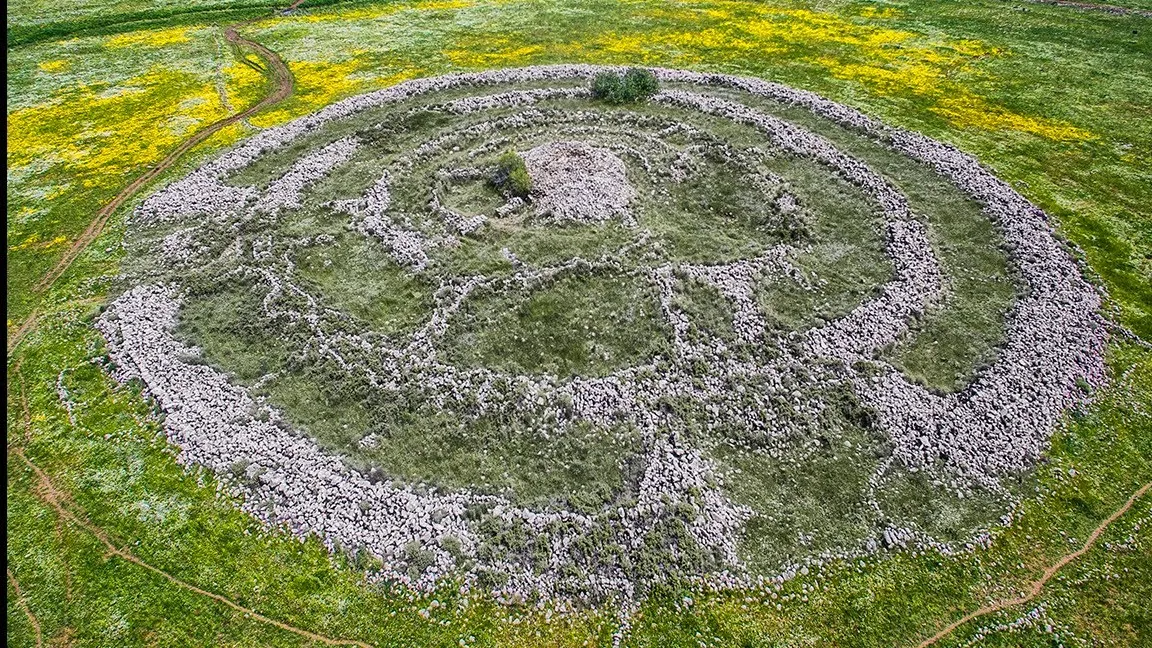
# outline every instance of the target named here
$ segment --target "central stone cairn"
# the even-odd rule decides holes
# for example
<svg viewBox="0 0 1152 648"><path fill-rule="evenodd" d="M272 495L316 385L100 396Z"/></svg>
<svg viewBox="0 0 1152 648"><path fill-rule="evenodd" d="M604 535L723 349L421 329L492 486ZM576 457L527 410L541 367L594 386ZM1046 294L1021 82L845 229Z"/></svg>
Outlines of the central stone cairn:
<svg viewBox="0 0 1152 648"><path fill-rule="evenodd" d="M579 223L596 223L619 217L626 223L634 226L636 222L627 209L636 193L627 180L625 162L609 151L579 142L550 142L531 149L524 156L536 195L537 216L556 222L571 221Z"/></svg>
<svg viewBox="0 0 1152 648"><path fill-rule="evenodd" d="M219 472L255 516L359 557L374 576L429 591L448 578L489 591L500 600L635 601L656 583L686 580L709 587L741 587L790 576L809 564L913 545L949 552L973 546L1019 501L1010 487L1042 454L1063 413L1105 380L1099 298L1053 235L1045 215L962 153L926 138L890 128L817 96L754 79L656 69L663 88L645 103L607 106L592 98L588 83L611 68L553 66L421 79L338 103L312 115L263 133L146 199L130 220L126 289L99 320L118 378L139 378L164 412L164 428L185 462ZM884 354L911 334L909 323L948 303L949 282L926 223L895 184L821 135L781 117L795 110L938 174L978 203L1011 254L1010 265L1022 284L993 361L956 393L937 393L910 381ZM496 155L518 150L533 184L528 198L500 194L488 183ZM788 327L779 314L809 302L840 311ZM835 280L867 259L872 244L878 260L850 281Z"/></svg>

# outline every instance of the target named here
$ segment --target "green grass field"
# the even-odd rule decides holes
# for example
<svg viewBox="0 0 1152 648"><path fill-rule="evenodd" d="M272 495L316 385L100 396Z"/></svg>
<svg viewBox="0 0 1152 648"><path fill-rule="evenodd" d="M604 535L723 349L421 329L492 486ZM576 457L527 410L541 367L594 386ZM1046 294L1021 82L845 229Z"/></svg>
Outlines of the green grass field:
<svg viewBox="0 0 1152 648"><path fill-rule="evenodd" d="M242 137L350 96L410 78L463 70L571 61L665 66L753 75L807 89L962 148L1051 215L1108 299L1109 315L1118 327L1107 357L1114 381L1089 408L1071 414L1025 488L1032 489L1012 526L995 532L990 547L952 556L906 553L831 564L770 591L709 594L686 585L658 589L632 618L626 646L913 646L980 605L1014 596L1152 478L1152 43L1152 19L1026 2L667 2L429 0L422 2L305 2L297 11L241 28L244 35L280 54L296 78L295 95L197 146L160 180L175 179ZM9 6L8 93L7 645L16 646L304 646L318 643L204 596L212 592L274 620L321 635L383 646L608 646L619 622L608 608L561 617L446 590L424 597L362 580L371 559L330 554L319 542L264 528L218 492L213 474L183 469L137 385L119 386L93 360L104 353L93 319L139 260L122 247L131 200L52 286L37 285L84 231L100 206L197 129L255 103L268 89L259 56L228 47L223 26L270 10L272 2L121 2L103 5L24 0ZM813 127L899 182L938 237L933 242L953 282L950 301L924 316L914 335L884 353L907 374L938 391L954 390L992 357L1016 289L988 222L961 200L936 201L949 188L851 133L813 123ZM1152 499L1145 497L1114 523L1084 557L1064 568L1034 601L963 625L939 646L1142 646L1152 643ZM574 302L616 313L646 301L629 282L605 279L600 291L574 282L528 300L504 296L474 303L483 338L456 350L459 362L593 373L655 352L661 333L646 319L590 357L586 341L558 335L506 354L534 326L595 332L602 318L574 322L560 305ZM541 448L507 443L494 425L463 464L448 464L421 441L430 434L452 439L452 427L428 416L372 457L362 457L419 480L457 473L463 485L491 479L529 499L561 496L572 483L584 484L593 501L620 479L612 460L629 444L628 436L573 438ZM835 279L818 294L769 285L757 296L781 329L806 327L813 315L835 316L888 273L849 187L836 192L798 187L831 218L818 235L856 245L851 274L820 246L800 263ZM412 330L425 310L432 290L330 223L340 254L303 261L300 272L349 313L386 333ZM829 452L806 470L784 471L735 495L797 526L852 510L837 498L868 473L865 453ZM253 296L239 291L194 305L183 323L242 380L257 380L283 352L233 334L253 322L231 321ZM545 237L511 226L451 258L460 269L492 267L502 245L527 258L549 259L615 242L613 231ZM369 414L288 379L268 388L333 444L348 443L346 425L368 425ZM732 227L706 244L681 222L664 224L669 249L687 259L765 245L757 233L720 221L699 228ZM891 503L931 524L964 526L965 509L954 502L921 499L912 474ZM716 296L689 283L678 298L724 336L724 315L708 316ZM91 529L58 514L54 501L106 533L112 543L177 580L113 555ZM764 556L786 555L789 541L767 527L752 533ZM324 226L305 211L284 226L314 233ZM739 190L715 176L706 192L740 201ZM54 500L22 456L47 473L65 500ZM781 483L803 483L816 500L793 502ZM551 457L587 455L567 472L554 470ZM367 288L342 278L364 271L380 279ZM473 208L486 199L479 192L451 198ZM35 322L14 349L11 336L34 314ZM250 169L254 180L280 175L273 166ZM708 209L687 193L685 210ZM815 172L794 162L793 177Z"/></svg>

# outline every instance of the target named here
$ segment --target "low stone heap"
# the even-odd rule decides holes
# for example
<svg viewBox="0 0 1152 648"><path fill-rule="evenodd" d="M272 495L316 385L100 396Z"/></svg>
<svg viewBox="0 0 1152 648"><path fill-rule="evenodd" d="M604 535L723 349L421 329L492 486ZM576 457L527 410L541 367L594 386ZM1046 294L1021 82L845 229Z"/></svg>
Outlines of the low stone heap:
<svg viewBox="0 0 1152 648"><path fill-rule="evenodd" d="M627 179L625 163L609 151L578 142L550 142L527 151L523 156L531 179L538 216L552 222L598 223L617 217L634 226L636 222L627 209L635 194Z"/></svg>

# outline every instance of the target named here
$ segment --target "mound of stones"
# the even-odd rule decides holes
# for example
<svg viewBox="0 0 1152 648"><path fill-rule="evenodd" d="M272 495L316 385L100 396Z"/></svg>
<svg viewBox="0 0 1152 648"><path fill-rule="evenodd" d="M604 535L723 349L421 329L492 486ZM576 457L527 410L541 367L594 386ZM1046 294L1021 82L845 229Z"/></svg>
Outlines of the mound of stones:
<svg viewBox="0 0 1152 648"><path fill-rule="evenodd" d="M524 156L536 196L538 215L549 220L588 223L602 222L618 216L629 222L635 222L628 215L628 207L636 192L627 181L625 163L611 152L580 142L551 142L529 150Z"/></svg>

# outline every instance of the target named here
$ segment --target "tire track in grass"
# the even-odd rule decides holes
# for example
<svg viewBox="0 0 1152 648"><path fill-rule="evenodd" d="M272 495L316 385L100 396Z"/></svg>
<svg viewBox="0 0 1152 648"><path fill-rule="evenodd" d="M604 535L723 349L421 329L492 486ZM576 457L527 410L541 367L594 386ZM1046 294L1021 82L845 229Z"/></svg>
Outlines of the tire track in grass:
<svg viewBox="0 0 1152 648"><path fill-rule="evenodd" d="M1088 552L1107 528L1124 514L1143 496L1152 488L1152 482L1149 482L1136 491L1126 502L1099 525L1088 537L1082 546L1077 550L1065 555L1045 570L1039 579L1033 583L1029 592L1022 596L981 607L949 625L930 638L920 643L917 648L927 648L936 644L961 626L975 619L1026 603L1037 597L1048 582L1064 567Z"/></svg>
<svg viewBox="0 0 1152 648"><path fill-rule="evenodd" d="M29 459L20 444L8 444L6 453L17 456L36 476L39 486L33 489L36 496L54 510L58 522L70 522L91 534L105 547L105 557L115 556L159 575L178 587L223 604L234 610L268 625L287 631L314 642L330 646L352 646L356 648L376 648L370 644L357 640L328 637L266 616L250 608L245 607L222 595L200 588L142 560L126 548L119 548L106 531L89 520L84 514L82 508L72 500L67 493L57 488L47 473ZM8 388L13 374L18 377L21 412L21 422L24 429L24 443L30 442L32 427L31 413L27 402L25 386L18 362L9 375ZM9 567L8 578L14 589L19 604L35 630L37 648L42 647L42 634L39 622L25 602L23 593ZM74 513L72 508L79 509L79 513Z"/></svg>
<svg viewBox="0 0 1152 648"><path fill-rule="evenodd" d="M20 360L10 370L9 379L6 383L6 400L11 400L11 377L15 376L18 381L19 399L24 441L26 443L30 440L31 416L26 396L26 390L23 375L20 370ZM34 630L36 647L41 648L43 644L42 629L38 619L28 605L24 592L10 567L6 565L8 581L14 591L17 603L29 621Z"/></svg>
<svg viewBox="0 0 1152 648"><path fill-rule="evenodd" d="M352 646L358 648L374 648L372 645L358 640L335 638L310 631L266 616L250 608L243 606L224 596L201 588L181 579L166 571L144 561L127 549L117 546L106 531L89 520L82 513L73 513L72 507L79 508L66 493L58 489L47 474L27 457L21 447L9 446L8 452L19 458L36 476L38 483L35 493L40 499L54 509L58 516L90 533L105 547L105 556L115 556L157 574L178 587L213 600L262 623L290 632L308 640L330 646ZM21 599L21 605L36 629L38 638L37 645L41 645L39 625ZM9 579L13 584L18 596L22 596L13 576L9 569Z"/></svg>
<svg viewBox="0 0 1152 648"><path fill-rule="evenodd" d="M38 619L27 604L24 593L10 568L6 568L8 580L13 589L16 596L16 601L32 626L35 634L35 645L39 648L43 647L42 630Z"/></svg>
<svg viewBox="0 0 1152 648"><path fill-rule="evenodd" d="M238 33L237 29L281 13L296 10L304 0L297 0L285 10L234 24L225 28L224 35L228 43L238 48L248 48L266 61L266 71L274 82L274 89L259 101L240 112L228 116L210 124L185 140L160 161L134 180L98 211L95 217L84 231L69 247L53 268L47 272L31 290L35 294L41 294L48 290L101 233L114 212L153 180L176 163L188 151L224 128L248 118L267 107L277 104L290 96L294 90L294 77L285 63L276 53L259 43L245 38ZM7 353L9 358L25 335L35 327L40 312L37 306L7 340Z"/></svg>

